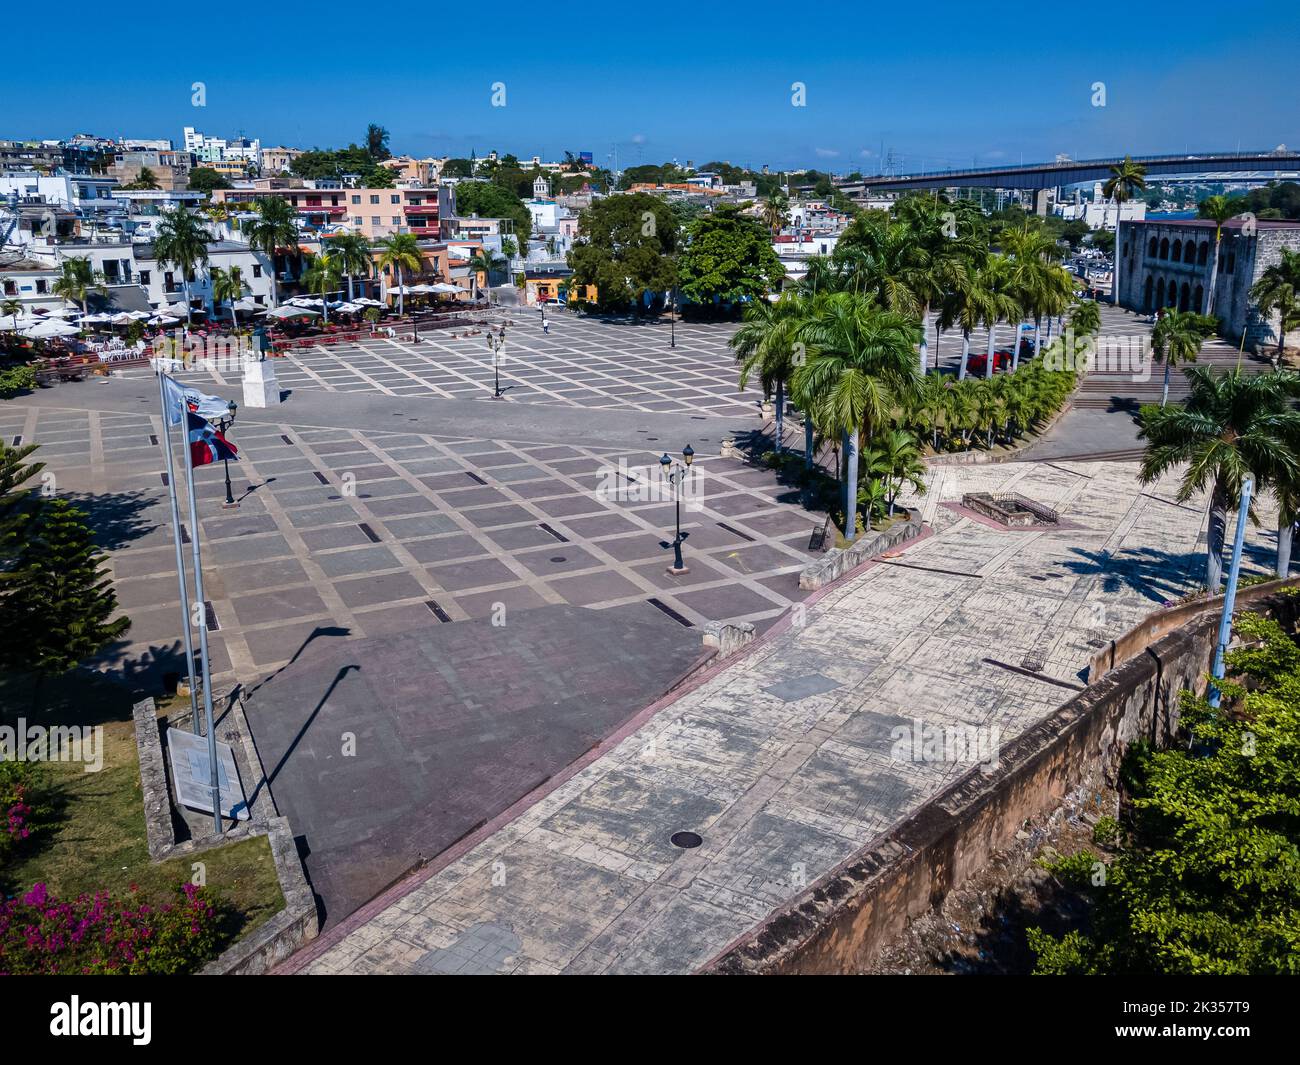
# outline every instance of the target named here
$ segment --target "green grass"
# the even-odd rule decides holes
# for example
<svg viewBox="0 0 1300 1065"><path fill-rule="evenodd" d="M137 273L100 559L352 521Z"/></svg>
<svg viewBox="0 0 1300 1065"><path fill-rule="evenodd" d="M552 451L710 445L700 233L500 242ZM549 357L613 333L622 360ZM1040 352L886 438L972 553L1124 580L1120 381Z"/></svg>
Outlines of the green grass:
<svg viewBox="0 0 1300 1065"><path fill-rule="evenodd" d="M34 882L44 882L58 898L106 889L117 895L126 894L134 884L140 896L158 905L172 900L177 887L193 877L192 863L203 862L206 882L233 908L229 931L235 935L247 934L285 906L266 837L241 841L196 855L153 864L148 855L139 770L131 712L132 696L126 688L98 675L75 673L44 685L38 700L47 710L34 712L32 686L26 679L0 678L0 723L11 724L20 716L31 724L96 725L103 727L103 769L87 773L81 763L50 762L44 769L54 792L55 823L30 841L0 872L0 889L9 894L29 889Z"/></svg>

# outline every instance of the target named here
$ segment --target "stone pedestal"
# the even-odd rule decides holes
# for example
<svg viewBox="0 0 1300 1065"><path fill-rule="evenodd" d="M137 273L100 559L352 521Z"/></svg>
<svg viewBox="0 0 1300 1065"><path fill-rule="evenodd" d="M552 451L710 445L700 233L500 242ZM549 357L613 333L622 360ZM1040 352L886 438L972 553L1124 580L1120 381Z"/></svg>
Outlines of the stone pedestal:
<svg viewBox="0 0 1300 1065"><path fill-rule="evenodd" d="M280 390L273 365L270 361L248 361L244 363L243 384L244 407L263 408L278 405L280 401Z"/></svg>

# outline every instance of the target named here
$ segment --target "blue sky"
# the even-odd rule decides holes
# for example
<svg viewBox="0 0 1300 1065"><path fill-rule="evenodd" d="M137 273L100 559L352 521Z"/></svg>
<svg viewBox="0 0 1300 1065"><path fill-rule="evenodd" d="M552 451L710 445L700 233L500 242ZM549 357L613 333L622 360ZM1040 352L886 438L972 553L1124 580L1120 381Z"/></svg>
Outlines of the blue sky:
<svg viewBox="0 0 1300 1065"><path fill-rule="evenodd" d="M371 120L388 127L395 153L468 155L470 149L552 157L588 149L607 166L616 147L620 167L669 159L876 171L884 149L907 169L1040 160L1064 151L1075 157L1300 145L1300 84L1286 66L1300 40L1293 0L1223 6L1191 2L1159 9L1045 5L1012 22L1017 5L722 5L680 4L531 5L463 2L379 5L372 34L361 31L364 4L245 8L181 6L165 19L146 14L120 19L75 2L60 18L62 29L8 22L29 62L6 62L0 70L0 137L66 136L79 132L179 139L186 124L216 136L257 135L265 145L334 146L360 139ZM84 40L100 60L45 65L39 56L52 33L71 45ZM191 106L192 83L206 85L206 107ZM492 107L492 85L505 83L506 107ZM806 107L791 106L793 83L806 86ZM1092 106L1095 82L1106 84L1106 107Z"/></svg>

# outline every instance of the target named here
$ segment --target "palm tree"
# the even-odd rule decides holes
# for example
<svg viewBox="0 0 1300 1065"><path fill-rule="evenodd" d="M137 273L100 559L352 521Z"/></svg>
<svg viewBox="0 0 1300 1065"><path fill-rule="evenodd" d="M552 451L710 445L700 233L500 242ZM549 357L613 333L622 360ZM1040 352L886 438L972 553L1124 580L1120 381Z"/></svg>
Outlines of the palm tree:
<svg viewBox="0 0 1300 1065"><path fill-rule="evenodd" d="M1076 338L1085 339L1094 335L1101 329L1101 317L1100 306L1095 300L1088 300L1080 300L1073 305L1070 315L1070 325Z"/></svg>
<svg viewBox="0 0 1300 1065"><path fill-rule="evenodd" d="M1221 195L1212 195L1200 203L1199 208L1201 218L1213 220L1216 224L1214 251L1210 278L1205 305L1201 310L1206 314L1212 314L1216 300L1215 290L1218 276L1223 224L1233 214L1228 197Z"/></svg>
<svg viewBox="0 0 1300 1065"><path fill-rule="evenodd" d="M997 325L1003 320L1019 319L1023 310L1018 298L1011 262L1004 255L991 255L974 283L983 291L982 323L988 328L987 357L984 376L987 380L993 373L995 358Z"/></svg>
<svg viewBox="0 0 1300 1065"><path fill-rule="evenodd" d="M18 315L22 308L22 304L19 300L12 298L7 298L0 301L0 315L14 317Z"/></svg>
<svg viewBox="0 0 1300 1065"><path fill-rule="evenodd" d="M965 381L970 352L970 339L972 331L988 318L993 294L983 287L983 271L978 271L946 293L940 308L940 322L944 330L955 325L961 328L963 342L961 359L958 370L958 381Z"/></svg>
<svg viewBox="0 0 1300 1065"><path fill-rule="evenodd" d="M1284 371L1265 374L1246 374L1238 368L1216 376L1211 367L1193 366L1183 369L1192 391L1181 405L1159 408L1151 406L1142 409L1140 438L1148 441L1139 476L1144 484L1150 484L1175 467L1186 466L1176 498L1181 503L1208 488L1211 496L1207 537L1206 588L1217 595L1221 585L1223 551L1228 511L1238 505L1242 483L1247 476L1253 476L1259 485L1293 483L1299 476L1300 413L1292 409L1292 398L1300 391L1298 375Z"/></svg>
<svg viewBox="0 0 1300 1065"><path fill-rule="evenodd" d="M940 419L944 417L948 403L949 386L947 380L940 374L925 376L919 384L915 404L915 423L918 429L929 430L933 449L937 452L939 447L938 435Z"/></svg>
<svg viewBox="0 0 1300 1065"><path fill-rule="evenodd" d="M1261 311L1267 314L1275 310L1279 312L1278 344L1275 365L1280 361L1285 351L1285 339L1289 331L1300 327L1300 252L1282 248L1280 260L1265 269L1250 290L1250 297L1256 301Z"/></svg>
<svg viewBox="0 0 1300 1065"><path fill-rule="evenodd" d="M788 199L778 192L769 197L763 206L762 215L763 220L774 237L779 234L788 217Z"/></svg>
<svg viewBox="0 0 1300 1065"><path fill-rule="evenodd" d="M341 280L341 268L333 254L324 252L310 259L302 279L304 287L320 296L322 304L323 321L328 323L328 296L338 290Z"/></svg>
<svg viewBox="0 0 1300 1065"><path fill-rule="evenodd" d="M1181 312L1175 309L1168 309L1161 318L1152 331L1152 355L1164 364L1164 372L1161 408L1167 405L1171 369L1174 365L1195 361L1214 321L1193 311Z"/></svg>
<svg viewBox="0 0 1300 1065"><path fill-rule="evenodd" d="M272 300L273 306L278 306L278 277L275 265L276 254L282 248L298 248L297 214L286 200L280 197L268 197L257 200L254 205L259 217L245 224L244 233L251 247L267 255L271 264Z"/></svg>
<svg viewBox="0 0 1300 1065"><path fill-rule="evenodd" d="M158 224L154 250L157 260L161 263L170 263L180 271L185 295L187 325L191 320L190 282L196 269L208 262L208 244L212 238L208 230L198 221L197 217L180 206L164 214Z"/></svg>
<svg viewBox="0 0 1300 1065"><path fill-rule="evenodd" d="M223 302L228 302L232 321L233 329L238 329L237 313L234 303L243 296L244 286L241 268L237 266L232 266L227 270L214 266L210 271L213 301L215 306L219 306Z"/></svg>
<svg viewBox="0 0 1300 1065"><path fill-rule="evenodd" d="M904 485L910 485L917 494L924 494L926 488L925 477L927 470L915 437L903 429L892 429L882 435L868 454L865 464L868 469L877 473L883 485L888 507L888 516L893 517L897 497Z"/></svg>
<svg viewBox="0 0 1300 1065"><path fill-rule="evenodd" d="M816 299L797 334L810 353L805 363L794 371L791 384L796 401L825 431L843 434L845 457L845 538L851 543L856 537L857 489L860 440L871 442L875 428L883 426L898 406L911 400L918 378L914 350L921 329L914 319L882 308L869 299L852 293L833 293Z"/></svg>
<svg viewBox="0 0 1300 1065"><path fill-rule="evenodd" d="M1145 190L1146 186L1145 176L1146 170L1144 166L1133 161L1127 154L1121 163L1111 168L1111 176L1103 186L1103 194L1114 201L1117 209L1116 218L1116 238L1112 274L1112 304L1119 305L1119 264L1121 256L1120 235L1120 218L1123 203L1132 199L1135 193Z"/></svg>
<svg viewBox="0 0 1300 1065"><path fill-rule="evenodd" d="M379 262L381 269L390 269L394 272L399 300L398 311L400 315L404 313L403 283L402 278L404 269L412 273L418 272L422 266L422 259L417 239L412 233L397 233L381 239L378 243L382 250Z"/></svg>
<svg viewBox="0 0 1300 1065"><path fill-rule="evenodd" d="M1034 357L1040 353L1042 319L1045 315L1049 317L1062 313L1071 296L1073 284L1069 274L1055 263L1061 256L1061 246L1043 229L1030 227L1027 221L1022 228L1009 231L1002 237L1003 249L1012 260L1012 286L1017 290L1020 301L1034 320ZM1017 339L1013 351L1012 370L1018 369L1020 346Z"/></svg>
<svg viewBox="0 0 1300 1065"><path fill-rule="evenodd" d="M69 301L80 305L83 315L88 311L87 303L89 292L96 291L103 295L107 295L107 288L103 275L93 270L90 258L70 258L62 261L60 275L51 287L54 294Z"/></svg>
<svg viewBox="0 0 1300 1065"><path fill-rule="evenodd" d="M796 333L807 309L807 301L793 293L786 293L778 301L760 300L751 302L744 315L744 322L728 341L740 365L739 388L744 391L751 375L758 374L765 395L775 394L775 420L776 452L781 453L783 445L783 423L786 386L796 367L797 349ZM811 448L811 418L806 423L806 450Z"/></svg>
<svg viewBox="0 0 1300 1065"><path fill-rule="evenodd" d="M468 263L471 283L471 298L476 301L478 288L477 280L479 273L483 274L486 282L490 284L490 273L494 265L494 258L488 249L481 249L468 259Z"/></svg>
<svg viewBox="0 0 1300 1065"><path fill-rule="evenodd" d="M356 275L369 276L372 267L371 242L364 234L356 232L346 232L328 238L329 253L346 279L349 300L354 299L354 289L353 280Z"/></svg>

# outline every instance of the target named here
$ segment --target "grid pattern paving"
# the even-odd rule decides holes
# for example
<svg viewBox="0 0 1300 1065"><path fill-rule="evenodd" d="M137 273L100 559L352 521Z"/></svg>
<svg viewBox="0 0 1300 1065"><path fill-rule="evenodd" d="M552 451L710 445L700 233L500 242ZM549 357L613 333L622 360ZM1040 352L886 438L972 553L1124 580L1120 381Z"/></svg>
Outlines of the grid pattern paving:
<svg viewBox="0 0 1300 1065"><path fill-rule="evenodd" d="M599 608L638 604L688 625L746 619L763 627L799 598L798 572L809 561L808 540L824 516L803 510L767 472L719 458L698 458L697 493L681 509L688 574L667 574L675 516L674 502L631 490L625 478L657 472L656 451L612 450L250 422L231 432L243 459L230 467L239 510L223 510L224 484L220 465L196 471L206 586L219 628L211 634L213 674L247 679L283 665L317 626L334 626L361 638L554 603ZM4 409L0 427L6 441L36 442L58 489L86 507L110 558L121 607L133 620L129 644L118 651L136 670L176 652L178 602L159 419L150 415L31 407Z"/></svg>
<svg viewBox="0 0 1300 1065"><path fill-rule="evenodd" d="M733 326L677 323L675 348L671 346L667 323L616 323L586 320L564 312L550 317L550 335L542 333L540 315L521 310L510 318L498 314L497 322L514 321L501 354L500 381L508 401L645 412L684 413L740 418L753 417L761 392L737 389L737 367L727 343ZM472 334L468 326L393 338L374 336L355 344L295 349L275 364L283 388L354 392L374 391L391 396L426 395L473 400L494 394L494 360L482 330Z"/></svg>

